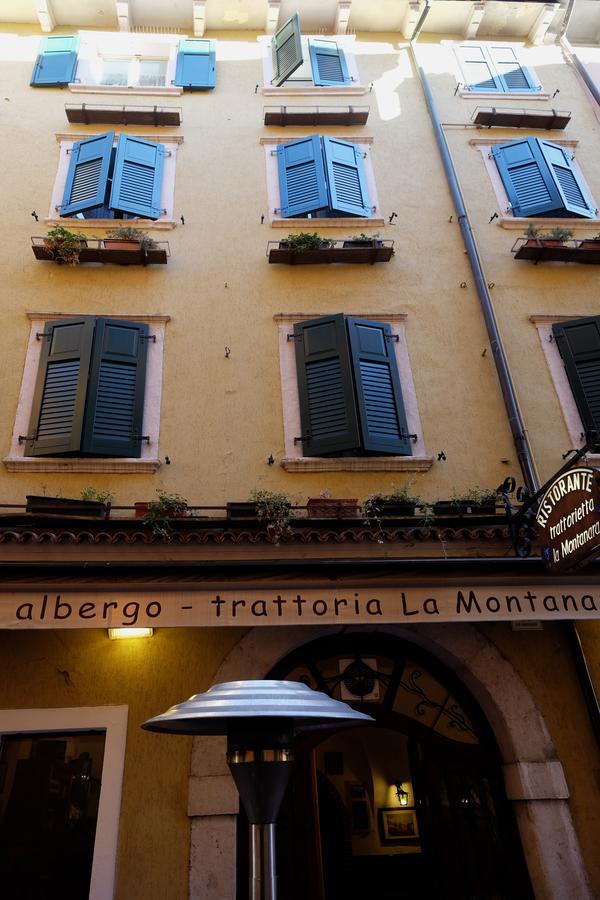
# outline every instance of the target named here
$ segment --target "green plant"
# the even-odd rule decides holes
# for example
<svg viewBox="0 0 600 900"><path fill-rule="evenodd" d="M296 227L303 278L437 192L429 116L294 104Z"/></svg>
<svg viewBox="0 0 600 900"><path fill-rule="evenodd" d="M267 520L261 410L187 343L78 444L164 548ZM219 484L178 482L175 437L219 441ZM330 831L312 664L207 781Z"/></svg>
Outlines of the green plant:
<svg viewBox="0 0 600 900"><path fill-rule="evenodd" d="M77 265L79 261L79 255L83 245L85 245L85 238L84 234L72 232L62 226L56 226L49 230L47 235L44 239L44 243L47 248L51 250L56 261L64 263L68 265Z"/></svg>
<svg viewBox="0 0 600 900"><path fill-rule="evenodd" d="M267 524L267 531L272 541L277 545L282 537L291 536L292 530L289 523L291 504L290 498L284 492L273 492L265 490L253 490L248 499L256 504L258 518L266 520Z"/></svg>
<svg viewBox="0 0 600 900"><path fill-rule="evenodd" d="M323 238L317 233L300 232L297 234L290 233L284 240L280 242L290 249L302 252L310 250L330 247L332 244L332 239Z"/></svg>
<svg viewBox="0 0 600 900"><path fill-rule="evenodd" d="M554 228L547 232L540 232L538 226L530 222L526 230L526 237L532 239L546 240L565 241L573 237L573 232L570 230L560 226Z"/></svg>
<svg viewBox="0 0 600 900"><path fill-rule="evenodd" d="M172 533L172 527L169 520L175 518L186 517L188 504L186 499L179 494L167 492L157 488L158 500L151 501L148 506L148 510L143 519L144 522L150 525L152 532L156 535L165 538L169 538Z"/></svg>
<svg viewBox="0 0 600 900"><path fill-rule="evenodd" d="M85 501L96 501L106 505L112 503L115 495L109 491L101 491L91 486L87 486L80 492L81 499Z"/></svg>
<svg viewBox="0 0 600 900"><path fill-rule="evenodd" d="M464 492L453 496L453 499L458 503L469 503L479 505L496 500L497 496L497 490L483 489L475 486Z"/></svg>
<svg viewBox="0 0 600 900"><path fill-rule="evenodd" d="M121 226L107 231L107 238L116 240L129 241L136 241L140 243L143 249L147 250L156 248L156 243L147 233L140 229L133 227L125 226Z"/></svg>
<svg viewBox="0 0 600 900"><path fill-rule="evenodd" d="M357 234L353 235L347 240L358 242L368 242L370 243L374 240L379 239L379 232L372 235L368 235L364 233Z"/></svg>

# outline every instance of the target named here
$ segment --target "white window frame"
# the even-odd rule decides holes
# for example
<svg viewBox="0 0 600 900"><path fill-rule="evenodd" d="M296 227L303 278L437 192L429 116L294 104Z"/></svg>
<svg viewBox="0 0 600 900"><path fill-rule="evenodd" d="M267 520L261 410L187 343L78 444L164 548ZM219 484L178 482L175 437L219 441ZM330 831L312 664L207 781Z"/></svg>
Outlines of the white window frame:
<svg viewBox="0 0 600 900"><path fill-rule="evenodd" d="M512 42L494 41L474 41L464 40L459 42L453 41L442 41L442 43L452 48L455 64L455 73L459 95L464 98L478 99L498 99L507 98L512 99L546 101L550 98L549 93L543 91L543 87L534 68L524 62L523 57L526 52L521 44ZM489 45L510 47L515 53L522 68L526 69L537 90L531 91L477 91L467 89L469 79L466 72L463 68L462 61L460 57L459 47L466 44L481 47L485 52Z"/></svg>
<svg viewBox="0 0 600 900"><path fill-rule="evenodd" d="M104 78L104 68L105 64L117 59L122 60L125 64L124 73L125 75L124 84L114 85L102 84L103 87L163 87L164 85L141 85L139 81L142 63L147 62L162 62L165 64L165 86L168 66L168 59L157 57L142 57L138 55L131 57L119 57L106 55L101 58L102 66L102 73L101 77Z"/></svg>
<svg viewBox="0 0 600 900"><path fill-rule="evenodd" d="M164 35L79 31L78 59L75 80L67 85L72 93L98 93L167 96L180 96L183 92L183 87L174 85L176 69L177 51L180 35ZM150 59L161 59L166 60L165 86L143 86L134 81L137 71L136 60L145 58ZM103 59L120 58L129 60L128 81L127 85L105 85L101 83Z"/></svg>
<svg viewBox="0 0 600 900"><path fill-rule="evenodd" d="M61 457L25 456L25 441L19 442L19 437L28 434L34 395L42 348L42 341L36 338L36 334L43 332L46 321L75 317L77 313L32 312L27 314L31 324L14 426L9 453L2 461L8 472L63 472L153 474L160 468L159 447L161 398L162 394L164 345L166 325L170 319L169 315L105 314L112 318L149 324L149 334L157 339L147 341L146 375L142 433L150 437L149 443L142 442L141 457ZM88 311L82 315L93 315Z"/></svg>
<svg viewBox="0 0 600 900"><path fill-rule="evenodd" d="M70 152L75 141L93 137L93 133L88 132L79 134L56 134L56 139L59 144L59 161L51 196L48 215L43 222L53 225L62 225L79 230L83 228L113 228L121 224L132 225L146 229L173 229L176 225L174 214L175 179L178 145L183 142L183 136L179 135L156 136L151 134L133 134L128 136L138 137L144 140L163 144L167 153L164 159L160 202L161 209L165 210L157 220L139 218L134 220L124 220L70 217L62 217L57 213L62 203L70 160ZM119 136L119 132L115 132L115 146ZM106 133L98 130L97 134Z"/></svg>
<svg viewBox="0 0 600 900"><path fill-rule="evenodd" d="M361 83L355 56L353 52L354 42L354 36L325 35L302 35L303 58L308 64L312 71L308 46L309 37L316 40L330 40L337 43L344 52L348 73L352 81L351 85L341 85L319 86L308 80L292 76L280 86L273 86L272 81L274 76L271 46L271 36L262 36L258 38L262 51L263 79L262 94L266 96L315 96L338 95L357 96L367 94L370 89Z"/></svg>
<svg viewBox="0 0 600 900"><path fill-rule="evenodd" d="M480 152L494 191L498 205L500 214L497 220L497 225L502 228L514 230L524 230L530 222L538 223L544 230L560 226L571 230L580 229L588 231L600 222L600 218L570 217L543 217L539 216L521 217L514 216L497 166L491 154L493 146L506 143L519 138L489 138L474 138L469 141L470 145ZM582 170L574 158L573 168L581 182L586 188L590 197L597 206L596 201ZM552 137L551 142L574 150L579 144L579 140L565 140Z"/></svg>
<svg viewBox="0 0 600 900"><path fill-rule="evenodd" d="M102 774L89 895L89 900L109 900L114 897L120 812L126 741L128 706L105 706L95 707L29 709L0 709L0 735L99 730L105 731L105 743Z"/></svg>
<svg viewBox="0 0 600 900"><path fill-rule="evenodd" d="M288 472L359 471L427 472L433 464L433 457L427 455L410 362L405 330L407 313L345 313L345 315L373 320L390 324L392 334L399 336L397 341L392 344L395 350L409 434L417 434L417 441L412 445L412 456L357 456L323 457L303 456L302 445L293 440L302 434L294 341L288 340L287 336L293 329L294 324L321 316L326 312L308 313L281 313L274 316L278 331L284 438L284 456L280 465Z"/></svg>
<svg viewBox="0 0 600 900"><path fill-rule="evenodd" d="M262 137L259 142L264 146L265 154L269 221L272 227L291 228L302 228L306 230L307 226L322 228L326 227L349 228L356 230L365 227L382 227L386 223L381 213L373 169L371 153L372 137L349 135L335 135L340 139L355 144L362 152L365 173L373 215L369 217L360 217L356 216L324 218L318 217L282 217L277 211L281 206L278 165L276 153L273 152L278 144L291 142L306 136Z"/></svg>

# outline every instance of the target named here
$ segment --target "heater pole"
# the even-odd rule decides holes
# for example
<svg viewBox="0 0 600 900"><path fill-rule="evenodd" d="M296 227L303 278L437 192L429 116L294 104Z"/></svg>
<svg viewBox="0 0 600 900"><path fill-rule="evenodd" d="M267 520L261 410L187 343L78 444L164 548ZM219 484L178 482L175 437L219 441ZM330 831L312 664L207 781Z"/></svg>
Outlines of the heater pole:
<svg viewBox="0 0 600 900"><path fill-rule="evenodd" d="M266 824L250 824L250 869L249 894L250 900L277 900L276 859L275 822Z"/></svg>

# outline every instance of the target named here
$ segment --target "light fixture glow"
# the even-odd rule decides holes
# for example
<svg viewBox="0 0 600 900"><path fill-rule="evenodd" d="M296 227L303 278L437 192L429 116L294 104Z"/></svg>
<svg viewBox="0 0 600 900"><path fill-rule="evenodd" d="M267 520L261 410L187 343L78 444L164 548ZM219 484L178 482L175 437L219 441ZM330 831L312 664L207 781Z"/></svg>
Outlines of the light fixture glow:
<svg viewBox="0 0 600 900"><path fill-rule="evenodd" d="M154 629L150 627L146 628L138 627L126 627L122 628L108 628L108 637L113 640L140 638L152 637Z"/></svg>
<svg viewBox="0 0 600 900"><path fill-rule="evenodd" d="M409 793L404 788L404 784L400 782L396 782L394 786L396 791L396 795L400 806L407 807L409 800Z"/></svg>

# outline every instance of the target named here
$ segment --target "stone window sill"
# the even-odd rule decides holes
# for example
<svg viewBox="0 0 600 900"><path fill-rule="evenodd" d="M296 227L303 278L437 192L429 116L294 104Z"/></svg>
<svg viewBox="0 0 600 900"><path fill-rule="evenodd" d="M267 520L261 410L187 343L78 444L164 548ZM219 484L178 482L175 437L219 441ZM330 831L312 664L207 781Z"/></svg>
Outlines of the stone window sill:
<svg viewBox="0 0 600 900"><path fill-rule="evenodd" d="M563 227L571 230L575 229L584 230L598 230L598 225L600 225L600 218L583 218L579 217L571 218L518 217L510 216L505 216L498 219L497 226L507 229L525 231L530 224L535 224L545 231L554 227Z"/></svg>
<svg viewBox="0 0 600 900"><path fill-rule="evenodd" d="M382 457L334 457L330 458L308 457L284 457L281 462L281 466L285 471L294 472L327 472L342 471L371 472L391 471L404 472L427 472L432 466L434 461L433 457L427 456L410 457L390 456Z"/></svg>
<svg viewBox="0 0 600 900"><path fill-rule="evenodd" d="M140 228L146 230L172 230L177 226L177 222L172 219L152 220L148 219L118 220L113 218L109 219L83 219L72 217L44 217L44 223L50 225L63 225L78 230L83 228L104 229L112 229L120 226L125 222L132 225L136 228Z"/></svg>
<svg viewBox="0 0 600 900"><path fill-rule="evenodd" d="M359 96L367 94L369 91L368 87L351 85L347 86L327 86L303 85L294 86L287 84L281 87L271 86L264 86L261 93L266 96Z"/></svg>
<svg viewBox="0 0 600 900"><path fill-rule="evenodd" d="M140 86L85 84L75 82L68 85L69 89L72 93L86 93L120 95L168 96L180 96L183 92L183 88L178 86L150 86L146 87Z"/></svg>
<svg viewBox="0 0 600 900"><path fill-rule="evenodd" d="M2 461L8 472L63 472L86 473L145 474L154 474L162 465L158 458L87 458L19 457L7 456Z"/></svg>
<svg viewBox="0 0 600 900"><path fill-rule="evenodd" d="M537 101L548 101L550 97L549 93L543 92L512 92L478 91L460 90L459 95L464 98L477 99L494 99L498 100L507 99L513 99Z"/></svg>

